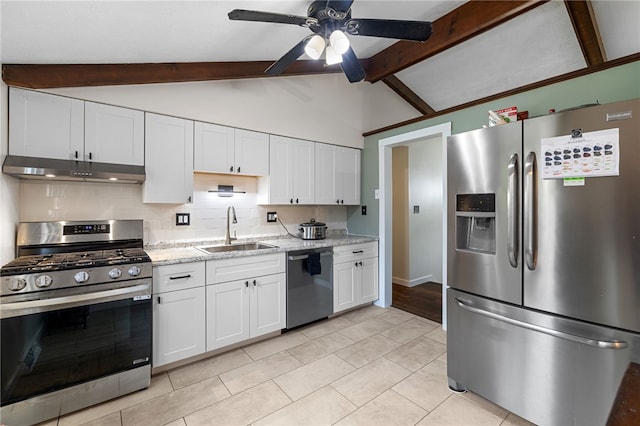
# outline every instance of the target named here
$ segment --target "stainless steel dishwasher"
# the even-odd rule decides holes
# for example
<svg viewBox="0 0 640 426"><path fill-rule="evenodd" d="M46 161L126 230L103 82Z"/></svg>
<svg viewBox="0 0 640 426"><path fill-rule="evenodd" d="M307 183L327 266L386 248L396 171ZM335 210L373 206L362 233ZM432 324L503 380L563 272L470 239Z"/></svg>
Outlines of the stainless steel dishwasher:
<svg viewBox="0 0 640 426"><path fill-rule="evenodd" d="M333 313L332 248L318 248L316 249L308 249L288 252L287 273L287 300L286 304L287 314L286 327L289 329L327 317Z"/></svg>

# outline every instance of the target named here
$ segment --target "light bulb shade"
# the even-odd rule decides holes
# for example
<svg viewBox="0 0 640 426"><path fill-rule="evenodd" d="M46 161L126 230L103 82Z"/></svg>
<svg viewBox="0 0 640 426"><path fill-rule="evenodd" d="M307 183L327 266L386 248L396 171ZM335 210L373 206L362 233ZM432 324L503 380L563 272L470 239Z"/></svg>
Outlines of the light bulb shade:
<svg viewBox="0 0 640 426"><path fill-rule="evenodd" d="M340 63L342 63L343 59L342 60L342 55L337 53L332 45L330 45L326 47L325 56L326 61L326 65L332 65Z"/></svg>
<svg viewBox="0 0 640 426"><path fill-rule="evenodd" d="M323 38L319 35L315 35L310 38L305 46L304 50L307 55L312 59L319 59L323 52L325 48L325 42Z"/></svg>
<svg viewBox="0 0 640 426"><path fill-rule="evenodd" d="M343 32L339 30L335 30L335 31L331 33L329 40L331 45L336 53L341 55L345 53L349 49L350 45L349 39L347 37Z"/></svg>

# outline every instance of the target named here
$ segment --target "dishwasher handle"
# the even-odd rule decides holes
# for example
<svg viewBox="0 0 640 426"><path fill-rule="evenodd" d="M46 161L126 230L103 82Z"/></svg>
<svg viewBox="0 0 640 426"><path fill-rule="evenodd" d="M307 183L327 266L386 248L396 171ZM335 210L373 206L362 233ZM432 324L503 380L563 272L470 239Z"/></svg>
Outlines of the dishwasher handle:
<svg viewBox="0 0 640 426"><path fill-rule="evenodd" d="M289 261L296 261L301 260L308 259L310 252L309 254L297 255L295 256L289 255L288 258ZM332 255L332 251L329 250L320 252L320 256L322 257L326 256L330 256Z"/></svg>

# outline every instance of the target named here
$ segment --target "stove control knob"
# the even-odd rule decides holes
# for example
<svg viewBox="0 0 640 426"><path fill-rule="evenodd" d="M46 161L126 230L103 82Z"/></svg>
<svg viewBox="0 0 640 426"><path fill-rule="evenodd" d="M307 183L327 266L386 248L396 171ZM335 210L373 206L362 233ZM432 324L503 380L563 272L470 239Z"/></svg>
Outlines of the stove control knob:
<svg viewBox="0 0 640 426"><path fill-rule="evenodd" d="M141 272L141 268L139 266L135 265L131 267L130 267L128 271L128 274L133 277L139 276Z"/></svg>
<svg viewBox="0 0 640 426"><path fill-rule="evenodd" d="M26 279L22 278L16 278L18 279L9 280L8 284L8 288L12 291L19 291L25 288L27 284L27 283Z"/></svg>
<svg viewBox="0 0 640 426"><path fill-rule="evenodd" d="M113 279L115 279L120 278L122 274L122 270L118 268L112 268L108 273L109 277Z"/></svg>
<svg viewBox="0 0 640 426"><path fill-rule="evenodd" d="M48 275L42 275L38 277L37 277L35 281L35 283L38 288L42 288L49 287L52 283L52 277Z"/></svg>
<svg viewBox="0 0 640 426"><path fill-rule="evenodd" d="M83 283L89 280L89 274L85 271L80 271L74 275L74 280L78 283Z"/></svg>

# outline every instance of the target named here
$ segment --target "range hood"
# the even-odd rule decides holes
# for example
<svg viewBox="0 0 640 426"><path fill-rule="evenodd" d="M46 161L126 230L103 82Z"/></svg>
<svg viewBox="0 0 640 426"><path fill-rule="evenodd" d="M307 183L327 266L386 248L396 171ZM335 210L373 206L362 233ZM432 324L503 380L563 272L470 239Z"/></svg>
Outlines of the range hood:
<svg viewBox="0 0 640 426"><path fill-rule="evenodd" d="M145 171L144 166L140 166L117 164L42 158L10 155L5 158L2 168L2 172L23 179L41 179L64 180L96 182L132 183L142 183L145 179Z"/></svg>

